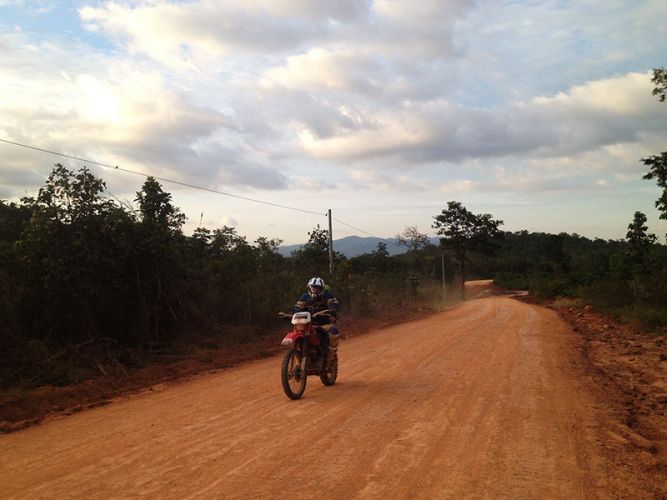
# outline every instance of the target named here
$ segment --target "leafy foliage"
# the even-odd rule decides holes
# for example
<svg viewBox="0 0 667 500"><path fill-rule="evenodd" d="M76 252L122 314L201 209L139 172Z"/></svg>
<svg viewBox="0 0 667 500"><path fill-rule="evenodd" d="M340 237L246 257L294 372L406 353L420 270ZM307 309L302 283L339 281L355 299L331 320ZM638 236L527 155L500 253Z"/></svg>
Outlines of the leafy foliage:
<svg viewBox="0 0 667 500"><path fill-rule="evenodd" d="M642 178L648 180L655 179L659 187L663 189L659 199L654 203L660 212L660 219L667 219L667 151L662 153L645 158L641 160L644 164L649 167L649 171ZM656 86L651 93L659 97L660 102L664 102L667 91L667 71L663 68L653 69L653 76L652 81Z"/></svg>
<svg viewBox="0 0 667 500"><path fill-rule="evenodd" d="M383 242L373 252L348 259L334 251L334 273L329 276L329 234L318 226L308 233L308 242L288 258L277 253L281 240L260 237L250 244L234 227L198 228L188 237L181 230L186 219L157 181L148 177L135 198L136 208L105 197L105 184L84 167L75 172L57 164L35 198L26 197L19 204L0 201L0 387L11 384L68 383L79 380L96 364L81 354L81 347L97 343L139 349L186 341L190 337L233 336L220 326L255 325L258 331L274 321L276 312L290 306L312 276L324 275L348 313L371 316L442 305L442 265L449 285L470 278L494 277L500 285L530 289L538 296L582 296L608 307L622 308L631 316L660 325L667 300L667 248L648 233L645 215L637 211L628 228L627 241L590 240L577 235L499 231L502 222L487 214L474 215L458 202L451 202L435 219L434 227L442 237L440 248L428 243L427 237L411 226L401 234L408 252L391 257Z"/></svg>
<svg viewBox="0 0 667 500"><path fill-rule="evenodd" d="M664 68L653 69L653 76L651 81L655 86L651 94L658 96L660 102L664 102L667 94L667 70Z"/></svg>
<svg viewBox="0 0 667 500"><path fill-rule="evenodd" d="M442 247L452 249L460 267L461 287L466 279L466 265L469 259L468 254L473 251L490 251L493 247L494 242L501 234L498 227L503 224L503 220L494 220L491 214L480 214L476 215L467 210L459 201L449 201L446 208L438 215L434 217L435 221L432 227L442 236L441 243Z"/></svg>
<svg viewBox="0 0 667 500"><path fill-rule="evenodd" d="M667 219L667 152L662 152L661 154L642 159L642 162L649 167L649 171L643 176L643 179L648 180L655 179L659 187L664 188L660 198L654 203L660 212L660 219Z"/></svg>
<svg viewBox="0 0 667 500"><path fill-rule="evenodd" d="M407 248L409 252L417 252L426 247L429 243L429 239L428 235L420 232L416 226L409 226L401 233L396 236L398 246L403 246ZM385 245L385 251L386 249L386 243Z"/></svg>

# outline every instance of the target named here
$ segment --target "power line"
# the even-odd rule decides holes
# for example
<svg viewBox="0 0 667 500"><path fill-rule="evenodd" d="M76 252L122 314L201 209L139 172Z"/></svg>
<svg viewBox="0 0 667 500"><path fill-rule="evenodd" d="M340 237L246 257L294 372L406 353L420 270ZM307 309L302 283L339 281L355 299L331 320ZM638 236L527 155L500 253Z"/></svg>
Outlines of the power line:
<svg viewBox="0 0 667 500"><path fill-rule="evenodd" d="M158 180L191 188L205 191L220 195L226 196L252 202L300 212L322 216L326 216L326 214L265 201L224 192L183 182L171 179L159 177L141 172L128 169L87 159L82 158L53 151L0 138L0 142L38 151L87 163L111 169L146 177L152 177Z"/></svg>
<svg viewBox="0 0 667 500"><path fill-rule="evenodd" d="M224 192L200 186L171 179L155 176L151 177L166 182L221 195L285 209L311 214L323 216L327 216L327 214L317 212L265 201ZM54 151L13 141L0 138L0 142L42 152L83 162L114 170L121 171L149 178L149 174L124 168L117 165L112 165ZM332 216L333 220L354 230L372 237L377 238L379 237ZM383 240L385 238L378 238Z"/></svg>
<svg viewBox="0 0 667 500"><path fill-rule="evenodd" d="M377 238L384 240L386 239L384 238L380 238L368 232L356 227L349 224L335 217L332 217L333 220L350 228L365 234L372 237Z"/></svg>

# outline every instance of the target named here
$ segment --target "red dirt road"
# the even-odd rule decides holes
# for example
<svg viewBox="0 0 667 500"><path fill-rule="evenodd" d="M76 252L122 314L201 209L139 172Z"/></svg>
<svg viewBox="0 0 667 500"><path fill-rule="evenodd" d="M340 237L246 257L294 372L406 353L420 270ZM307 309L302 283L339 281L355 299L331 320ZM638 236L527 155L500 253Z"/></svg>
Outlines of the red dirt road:
<svg viewBox="0 0 667 500"><path fill-rule="evenodd" d="M587 369L579 348L579 338L551 311L507 298L493 297L468 302L446 312L341 342L339 383L328 389L311 376L303 400L292 402L281 391L279 375L280 358L271 358L173 386L164 387L102 407L0 437L0 498L98 498L143 496L165 498L535 498L658 497L663 491L641 467L641 450L627 450L632 431L619 423L616 409L608 402Z"/></svg>

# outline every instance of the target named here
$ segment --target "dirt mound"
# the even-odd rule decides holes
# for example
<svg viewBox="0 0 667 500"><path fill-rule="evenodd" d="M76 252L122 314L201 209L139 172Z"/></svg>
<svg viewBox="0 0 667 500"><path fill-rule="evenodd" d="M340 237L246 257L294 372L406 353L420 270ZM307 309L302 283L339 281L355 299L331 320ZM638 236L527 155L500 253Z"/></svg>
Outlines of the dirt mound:
<svg viewBox="0 0 667 500"><path fill-rule="evenodd" d="M628 325L622 324L610 317L594 311L590 306L574 307L553 307L584 340L584 353L596 369L600 378L606 386L610 396L616 395L625 410L625 427L609 430L611 438L624 440L646 451L644 459L647 464L667 471L667 341L663 333L646 333Z"/></svg>

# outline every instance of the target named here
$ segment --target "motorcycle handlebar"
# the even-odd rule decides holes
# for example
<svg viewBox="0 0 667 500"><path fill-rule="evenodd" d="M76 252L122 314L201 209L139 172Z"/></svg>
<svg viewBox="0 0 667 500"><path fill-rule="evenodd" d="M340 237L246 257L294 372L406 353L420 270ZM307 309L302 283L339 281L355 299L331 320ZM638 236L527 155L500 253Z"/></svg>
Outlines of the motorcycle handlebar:
<svg viewBox="0 0 667 500"><path fill-rule="evenodd" d="M312 314L311 317L314 317L327 314L332 315L336 312L329 309L327 309ZM292 318L293 314L289 313L280 312L279 311L278 316L282 318Z"/></svg>
<svg viewBox="0 0 667 500"><path fill-rule="evenodd" d="M334 313L334 311L327 309L326 310L320 311L316 313L312 314L312 317L329 314L330 315Z"/></svg>

